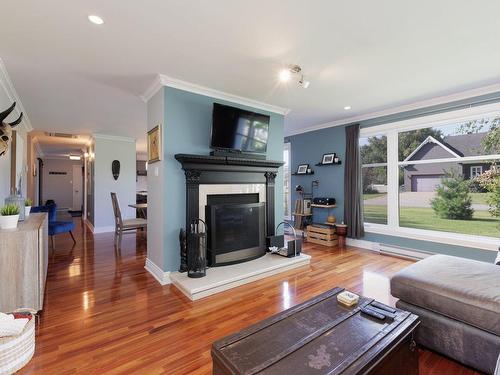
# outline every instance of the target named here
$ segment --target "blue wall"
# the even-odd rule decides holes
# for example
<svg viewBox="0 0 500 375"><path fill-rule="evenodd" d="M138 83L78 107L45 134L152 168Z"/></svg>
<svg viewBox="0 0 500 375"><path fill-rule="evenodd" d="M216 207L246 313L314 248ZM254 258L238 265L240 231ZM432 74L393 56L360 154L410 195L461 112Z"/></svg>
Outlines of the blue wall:
<svg viewBox="0 0 500 375"><path fill-rule="evenodd" d="M300 185L304 187L306 193L311 193L311 182L319 179L319 186L314 188L314 197L332 197L336 199L337 203L337 207L331 210L331 214L335 215L339 224L343 219L344 202L343 204L344 189L343 185L344 181L344 164L338 165L316 167L315 164L321 162L323 154L335 152L342 162L344 160L345 152L345 131L344 127L333 127L286 138L291 144L291 169L292 173L297 171L298 164L309 164L314 171L314 175L308 175L292 176L291 182L292 196L292 209L296 199L299 199L299 195L295 191L295 186ZM314 222L325 222L329 210L314 208Z"/></svg>
<svg viewBox="0 0 500 375"><path fill-rule="evenodd" d="M165 244L164 271L177 271L180 262L178 237L179 229L185 225L185 176L180 164L173 156L178 153L209 155L210 150L209 146L213 104L215 102L265 114L271 116L268 144L267 160L283 160L284 116L237 104L177 89L165 87L165 116L163 137L164 145L166 205L165 216ZM282 167L276 180L276 223L283 221L283 196Z"/></svg>
<svg viewBox="0 0 500 375"><path fill-rule="evenodd" d="M333 210L338 222L343 221L344 193L343 185L344 177L344 165L327 167L314 167L314 164L318 163L324 153L336 152L344 163L345 147L345 127L350 124L323 129L286 137L285 142L291 142L291 164L292 172L296 171L298 164L310 163L316 174L310 176L292 176L291 183L292 191L296 185L302 185L309 193L311 181L316 179L320 181L319 189L315 191L315 196L333 196L337 201L337 208ZM490 262L494 260L496 255L494 251L409 239L402 237L370 233L366 233L364 240L444 254L453 255ZM459 101L387 116L366 120L359 122L361 127L369 127L421 116L432 114L500 101L500 93L495 93ZM326 218L326 212L321 213L319 209L315 209L314 222L322 222ZM294 200L298 198L295 192L292 196L292 208L294 205Z"/></svg>

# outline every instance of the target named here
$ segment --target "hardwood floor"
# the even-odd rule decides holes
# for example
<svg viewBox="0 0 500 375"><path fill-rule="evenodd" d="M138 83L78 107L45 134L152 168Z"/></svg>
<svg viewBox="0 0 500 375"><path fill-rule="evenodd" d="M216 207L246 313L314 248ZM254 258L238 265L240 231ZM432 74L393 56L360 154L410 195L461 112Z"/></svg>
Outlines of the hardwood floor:
<svg viewBox="0 0 500 375"><path fill-rule="evenodd" d="M44 310L40 317L37 332L37 346L35 358L20 372L26 374L132 374L211 374L210 346L213 341L306 300L336 286L340 286L387 303L394 303L389 291L389 276L412 262L354 248L334 249L306 245L304 251L312 256L311 265L258 281L194 302L189 300L172 286L161 286L144 268L146 254L145 233L124 235L121 252L114 249L112 234L93 235L81 225L80 219L76 219L78 229L76 233L77 243L73 248L70 236L61 235L57 237L56 248L50 259ZM475 374L475 372L429 351L421 351L420 374Z"/></svg>

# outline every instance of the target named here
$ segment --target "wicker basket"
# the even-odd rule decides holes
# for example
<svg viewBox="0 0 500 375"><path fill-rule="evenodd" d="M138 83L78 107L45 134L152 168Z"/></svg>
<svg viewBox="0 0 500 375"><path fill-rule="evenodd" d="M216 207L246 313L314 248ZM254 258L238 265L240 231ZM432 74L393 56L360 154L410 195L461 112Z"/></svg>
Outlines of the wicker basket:
<svg viewBox="0 0 500 375"><path fill-rule="evenodd" d="M33 316L26 325L22 333L17 336L0 338L0 375L12 374L19 370L29 362L33 356L35 351L35 316Z"/></svg>

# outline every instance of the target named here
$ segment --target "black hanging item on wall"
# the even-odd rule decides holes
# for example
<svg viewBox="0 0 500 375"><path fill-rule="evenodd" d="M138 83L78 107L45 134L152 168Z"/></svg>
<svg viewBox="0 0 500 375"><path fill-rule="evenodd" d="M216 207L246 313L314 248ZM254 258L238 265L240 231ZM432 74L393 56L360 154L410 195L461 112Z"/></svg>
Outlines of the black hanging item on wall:
<svg viewBox="0 0 500 375"><path fill-rule="evenodd" d="M182 228L181 227L179 234L180 254L180 263L179 272L186 272L188 268L187 265L187 240L186 231Z"/></svg>
<svg viewBox="0 0 500 375"><path fill-rule="evenodd" d="M116 160L113 160L112 165L112 173L115 180L117 180L119 176L120 172L120 161Z"/></svg>
<svg viewBox="0 0 500 375"><path fill-rule="evenodd" d="M187 267L188 277L193 278L200 278L206 276L207 254L207 224L202 220L198 218L191 221L187 241ZM203 223L203 227L200 231L200 223Z"/></svg>

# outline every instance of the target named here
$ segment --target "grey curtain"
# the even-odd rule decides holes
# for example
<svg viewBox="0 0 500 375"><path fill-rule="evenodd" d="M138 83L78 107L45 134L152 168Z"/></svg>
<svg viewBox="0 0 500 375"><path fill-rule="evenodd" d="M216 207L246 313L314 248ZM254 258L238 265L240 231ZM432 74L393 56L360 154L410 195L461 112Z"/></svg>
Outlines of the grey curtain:
<svg viewBox="0 0 500 375"><path fill-rule="evenodd" d="M350 238L359 238L364 236L362 196L361 167L359 148L359 124L345 127L346 137L346 148L344 178L344 219L347 226L347 236Z"/></svg>

